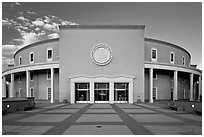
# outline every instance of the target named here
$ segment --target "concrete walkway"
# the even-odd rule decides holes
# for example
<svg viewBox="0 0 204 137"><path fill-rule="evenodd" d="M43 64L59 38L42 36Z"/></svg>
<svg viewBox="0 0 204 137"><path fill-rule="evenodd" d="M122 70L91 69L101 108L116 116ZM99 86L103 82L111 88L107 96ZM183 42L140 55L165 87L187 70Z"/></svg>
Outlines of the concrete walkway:
<svg viewBox="0 0 204 137"><path fill-rule="evenodd" d="M2 134L13 135L78 135L150 135L154 134L159 135L202 135L202 117L182 112L178 112L170 110L165 109L154 105L148 104L139 104L135 105L127 104L112 104L114 105L106 104L75 104L71 105L63 104L53 104L55 105L43 106L34 110L21 112L5 115L2 118L2 124L3 122L2 130Z"/></svg>

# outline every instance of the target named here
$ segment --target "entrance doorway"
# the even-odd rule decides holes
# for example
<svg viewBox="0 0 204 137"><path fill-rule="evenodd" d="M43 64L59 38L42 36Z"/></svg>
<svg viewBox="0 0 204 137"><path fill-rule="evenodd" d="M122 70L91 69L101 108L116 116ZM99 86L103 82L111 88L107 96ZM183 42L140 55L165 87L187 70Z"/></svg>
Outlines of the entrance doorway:
<svg viewBox="0 0 204 137"><path fill-rule="evenodd" d="M90 93L89 86L90 88L89 83L76 83L75 86L75 91L76 89L75 93L75 97L76 103L88 103L90 100Z"/></svg>
<svg viewBox="0 0 204 137"><path fill-rule="evenodd" d="M128 83L115 83L114 86L114 101L117 103L127 103L128 101Z"/></svg>
<svg viewBox="0 0 204 137"><path fill-rule="evenodd" d="M94 98L94 102L97 103L109 103L109 83L94 83L94 96L95 94Z"/></svg>

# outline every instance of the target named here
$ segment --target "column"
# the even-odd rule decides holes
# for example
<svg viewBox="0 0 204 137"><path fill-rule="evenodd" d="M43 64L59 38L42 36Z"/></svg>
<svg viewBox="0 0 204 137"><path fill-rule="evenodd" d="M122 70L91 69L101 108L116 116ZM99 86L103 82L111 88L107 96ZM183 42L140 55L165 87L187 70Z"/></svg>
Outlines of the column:
<svg viewBox="0 0 204 137"><path fill-rule="evenodd" d="M133 82L132 80L129 84L129 104L133 104Z"/></svg>
<svg viewBox="0 0 204 137"><path fill-rule="evenodd" d="M200 100L200 94L202 97L202 80L200 75L199 78L199 82L198 89L199 87L198 92L198 100Z"/></svg>
<svg viewBox="0 0 204 137"><path fill-rule="evenodd" d="M11 87L9 93L9 97L14 97L14 75L15 74L11 73Z"/></svg>
<svg viewBox="0 0 204 137"><path fill-rule="evenodd" d="M149 71L149 103L153 103L153 68L150 68Z"/></svg>
<svg viewBox="0 0 204 137"><path fill-rule="evenodd" d="M193 101L193 73L191 73L190 76L190 101Z"/></svg>
<svg viewBox="0 0 204 137"><path fill-rule="evenodd" d="M54 68L51 68L51 98L50 103L54 103Z"/></svg>
<svg viewBox="0 0 204 137"><path fill-rule="evenodd" d="M90 83L90 103L93 104L94 102L94 82L92 80Z"/></svg>
<svg viewBox="0 0 204 137"><path fill-rule="evenodd" d="M177 92L178 86L178 71L175 70L174 73L174 85L173 96L173 100L178 100Z"/></svg>
<svg viewBox="0 0 204 137"><path fill-rule="evenodd" d="M6 78L7 77L3 76L2 83L2 97L5 98L6 98Z"/></svg>
<svg viewBox="0 0 204 137"><path fill-rule="evenodd" d="M71 90L70 99L70 103L73 104L75 103L75 85L72 79L71 82Z"/></svg>
<svg viewBox="0 0 204 137"><path fill-rule="evenodd" d="M30 87L30 71L28 70L26 70L26 96L29 97L30 97L30 93L29 95L30 91L29 93Z"/></svg>
<svg viewBox="0 0 204 137"><path fill-rule="evenodd" d="M114 83L112 82L110 82L110 86L109 97L110 104L113 104L114 102Z"/></svg>

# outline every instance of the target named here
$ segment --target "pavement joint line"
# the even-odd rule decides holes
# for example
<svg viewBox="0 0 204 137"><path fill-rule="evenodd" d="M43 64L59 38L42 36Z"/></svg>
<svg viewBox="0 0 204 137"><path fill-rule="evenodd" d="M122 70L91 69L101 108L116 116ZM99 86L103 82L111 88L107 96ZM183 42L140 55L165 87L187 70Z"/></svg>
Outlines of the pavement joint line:
<svg viewBox="0 0 204 137"><path fill-rule="evenodd" d="M51 108L47 109L37 112L22 112L24 111L20 112L16 112L12 114L26 114L21 116L20 116L5 120L2 120L2 123L3 125L10 121L15 122L17 122L19 120L34 116L35 115L39 114L43 114L48 111L53 110L57 108L63 107L67 105L65 104L66 105L55 107L56 108Z"/></svg>
<svg viewBox="0 0 204 137"><path fill-rule="evenodd" d="M111 105L114 110L116 111L119 116L131 131L134 135L152 135L153 133L147 129L141 124L134 119L125 112L120 108L114 104Z"/></svg>
<svg viewBox="0 0 204 137"><path fill-rule="evenodd" d="M59 124L61 122L10 122L8 123L7 123L3 126L15 126L13 125L20 126L55 126Z"/></svg>
<svg viewBox="0 0 204 137"><path fill-rule="evenodd" d="M157 110L155 109L157 108L150 108L148 107L135 104L134 105L143 107L144 108L154 111L161 114L165 115L169 117L174 118L178 120L182 120L180 121L187 123L191 123L193 125L202 126L202 121L200 121L200 123L197 121L190 119L185 118L177 115L174 114L176 113L169 113Z"/></svg>
<svg viewBox="0 0 204 137"><path fill-rule="evenodd" d="M125 125L125 123L123 122L77 122L73 123L73 125Z"/></svg>
<svg viewBox="0 0 204 137"><path fill-rule="evenodd" d="M58 135L63 134L72 124L73 126L73 124L80 116L84 114L84 112L88 110L91 105L92 104L89 104L85 106L78 111L74 113L70 116L66 118L66 119L61 122L58 122L60 123L56 126L55 126L44 133L42 134L45 135Z"/></svg>

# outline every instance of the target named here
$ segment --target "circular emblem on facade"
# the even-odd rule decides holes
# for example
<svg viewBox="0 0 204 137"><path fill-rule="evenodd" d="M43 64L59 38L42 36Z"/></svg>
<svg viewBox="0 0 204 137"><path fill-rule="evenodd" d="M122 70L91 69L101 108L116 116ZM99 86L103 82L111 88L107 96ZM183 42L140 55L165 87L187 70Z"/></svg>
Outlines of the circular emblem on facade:
<svg viewBox="0 0 204 137"><path fill-rule="evenodd" d="M110 48L109 46L108 48L108 46L104 44L100 44L95 47L93 49L91 53L91 57L94 63L96 63L98 65L107 65L112 59L112 52Z"/></svg>

